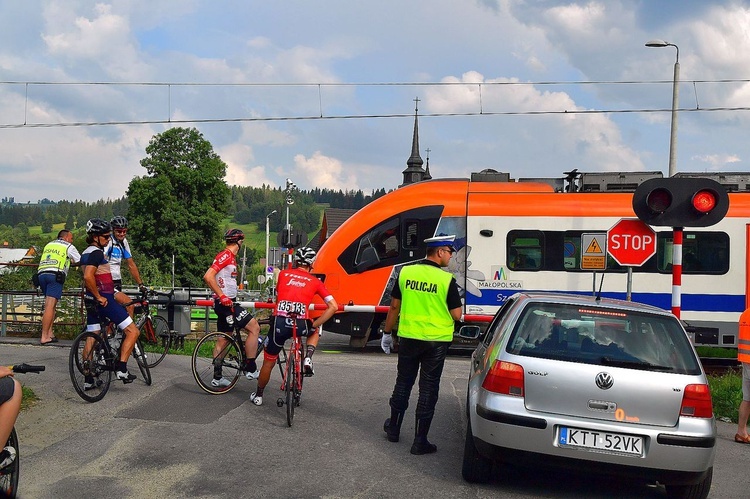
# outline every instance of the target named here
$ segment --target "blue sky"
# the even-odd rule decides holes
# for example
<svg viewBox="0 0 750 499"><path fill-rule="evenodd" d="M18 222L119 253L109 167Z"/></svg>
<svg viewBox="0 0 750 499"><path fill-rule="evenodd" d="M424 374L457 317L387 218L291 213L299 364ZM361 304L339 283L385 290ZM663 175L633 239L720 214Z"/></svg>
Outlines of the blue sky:
<svg viewBox="0 0 750 499"><path fill-rule="evenodd" d="M116 198L124 195L131 178L146 174L139 163L152 136L172 126L196 126L228 165L228 184L281 186L288 176L301 188L372 189L397 187L410 154L415 98L419 98L421 156L429 154L432 177L465 177L486 167L511 173L511 177L561 177L563 171L667 171L675 48L645 48L645 42L658 37L680 46L680 101L677 171L749 171L750 141L746 139L750 105L750 49L750 3L735 1L643 1L389 0L374 2L287 0L283 2L170 0L64 1L25 0L0 3L0 195L21 201ZM102 122L131 124L89 125Z"/></svg>

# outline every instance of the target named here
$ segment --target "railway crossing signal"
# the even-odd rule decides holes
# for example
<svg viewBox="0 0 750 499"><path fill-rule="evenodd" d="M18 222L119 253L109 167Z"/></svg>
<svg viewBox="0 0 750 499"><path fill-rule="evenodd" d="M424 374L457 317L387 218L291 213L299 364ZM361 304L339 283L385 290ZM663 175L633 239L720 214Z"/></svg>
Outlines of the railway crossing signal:
<svg viewBox="0 0 750 499"><path fill-rule="evenodd" d="M652 226L685 227L704 227L716 224L726 215L729 207L729 199L726 189L719 183L709 178L671 177L669 178L655 178L644 181L635 190L632 203L634 211L639 219Z"/></svg>

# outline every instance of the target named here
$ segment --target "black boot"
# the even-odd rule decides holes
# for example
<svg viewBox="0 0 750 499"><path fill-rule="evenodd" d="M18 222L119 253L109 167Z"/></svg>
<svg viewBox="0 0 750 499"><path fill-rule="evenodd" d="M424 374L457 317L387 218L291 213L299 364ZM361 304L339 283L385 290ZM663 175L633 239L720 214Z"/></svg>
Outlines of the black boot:
<svg viewBox="0 0 750 499"><path fill-rule="evenodd" d="M388 441L393 442L398 442L399 440L400 430L404 415L404 411L400 411L393 409L391 411L391 417L385 420L383 429L387 433L387 437Z"/></svg>
<svg viewBox="0 0 750 499"><path fill-rule="evenodd" d="M431 443L427 440L427 436L431 424L432 418L416 419L415 438L412 446L410 452L415 455L422 455L436 452L437 446Z"/></svg>

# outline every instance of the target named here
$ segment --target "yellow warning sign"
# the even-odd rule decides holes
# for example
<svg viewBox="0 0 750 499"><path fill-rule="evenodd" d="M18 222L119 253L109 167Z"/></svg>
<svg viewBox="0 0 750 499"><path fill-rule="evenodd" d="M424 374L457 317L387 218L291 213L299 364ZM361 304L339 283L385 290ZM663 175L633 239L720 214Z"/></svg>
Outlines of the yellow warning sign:
<svg viewBox="0 0 750 499"><path fill-rule="evenodd" d="M585 251L586 254L601 254L604 252L603 251L601 247L595 238L592 238L590 243Z"/></svg>
<svg viewBox="0 0 750 499"><path fill-rule="evenodd" d="M581 235L581 249L586 248L581 254L580 266L582 270L602 270L606 269L607 260L606 257L606 233L585 233Z"/></svg>

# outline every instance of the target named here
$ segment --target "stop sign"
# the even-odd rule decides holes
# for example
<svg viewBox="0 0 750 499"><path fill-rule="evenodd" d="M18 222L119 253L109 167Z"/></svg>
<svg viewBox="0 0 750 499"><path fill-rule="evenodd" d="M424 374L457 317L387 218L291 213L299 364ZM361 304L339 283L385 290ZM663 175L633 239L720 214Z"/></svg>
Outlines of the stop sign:
<svg viewBox="0 0 750 499"><path fill-rule="evenodd" d="M607 251L621 266L641 266L652 256L656 253L657 242L655 233L650 226L638 219L620 219L607 233Z"/></svg>

